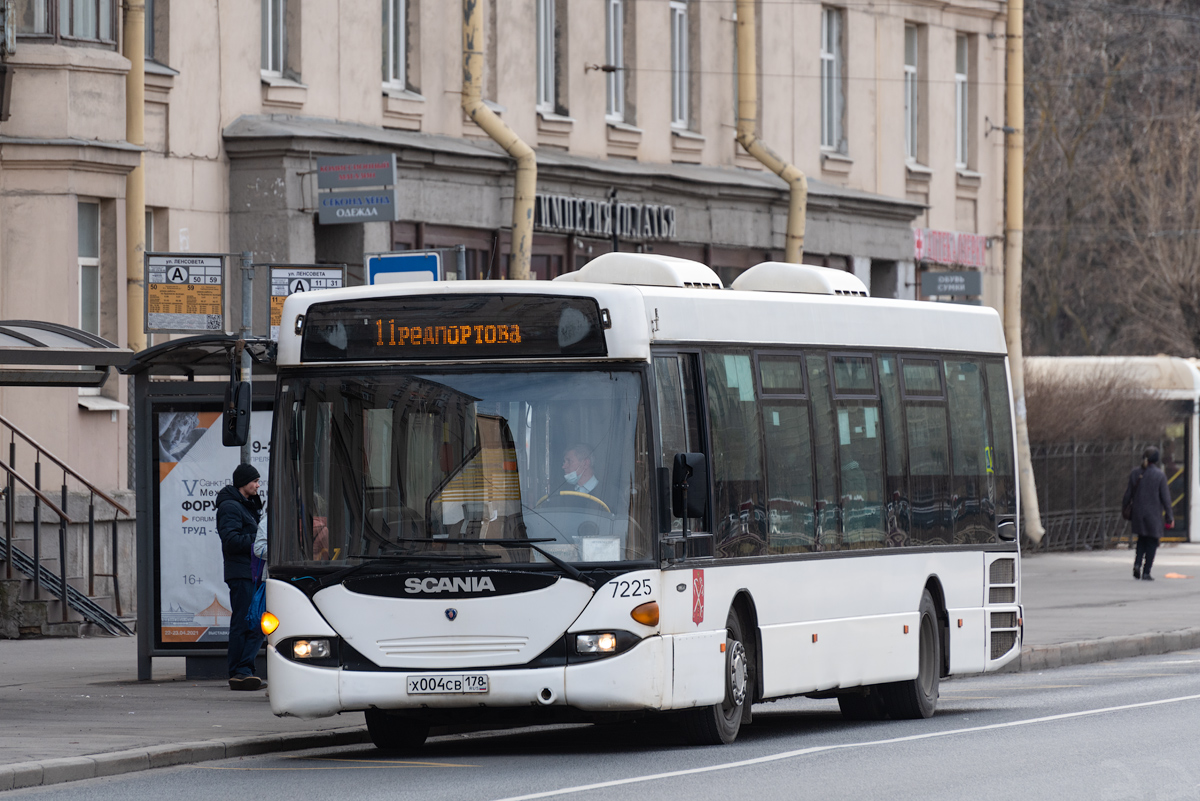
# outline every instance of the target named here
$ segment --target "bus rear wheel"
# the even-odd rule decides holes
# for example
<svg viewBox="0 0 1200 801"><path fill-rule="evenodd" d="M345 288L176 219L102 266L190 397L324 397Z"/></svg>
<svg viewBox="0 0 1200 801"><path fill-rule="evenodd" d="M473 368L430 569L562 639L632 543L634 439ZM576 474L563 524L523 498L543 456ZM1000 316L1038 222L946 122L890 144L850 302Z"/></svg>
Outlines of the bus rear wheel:
<svg viewBox="0 0 1200 801"><path fill-rule="evenodd" d="M931 717L935 711L939 694L941 646L939 626L936 609L931 594L924 590L919 609L919 650L918 675L914 679L882 685L883 696L888 712L893 719L918 719Z"/></svg>
<svg viewBox="0 0 1200 801"><path fill-rule="evenodd" d="M426 740L429 730L428 724L391 715L383 710L373 708L365 711L365 715L368 732L372 742L378 749L390 751L409 751L420 747Z"/></svg>
<svg viewBox="0 0 1200 801"><path fill-rule="evenodd" d="M684 735L688 742L694 745L719 745L732 743L738 735L746 705L752 702L749 694L751 669L743 625L736 611L731 610L727 619L724 675L725 697L720 704L688 710L682 713L681 720Z"/></svg>

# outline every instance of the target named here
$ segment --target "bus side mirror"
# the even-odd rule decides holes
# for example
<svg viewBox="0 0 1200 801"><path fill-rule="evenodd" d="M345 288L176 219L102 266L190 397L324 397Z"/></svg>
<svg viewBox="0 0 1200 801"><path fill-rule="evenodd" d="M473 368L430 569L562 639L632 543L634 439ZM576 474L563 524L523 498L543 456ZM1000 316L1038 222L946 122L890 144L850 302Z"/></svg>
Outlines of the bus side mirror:
<svg viewBox="0 0 1200 801"><path fill-rule="evenodd" d="M246 444L249 437L251 413L252 388L250 382L232 382L226 386L222 423L222 442L224 447L239 447Z"/></svg>
<svg viewBox="0 0 1200 801"><path fill-rule="evenodd" d="M688 519L702 517L705 511L707 500L708 481L705 456L698 453L679 453L674 457L672 487L672 512L675 517Z"/></svg>
<svg viewBox="0 0 1200 801"><path fill-rule="evenodd" d="M1000 541L1011 542L1017 540L1017 530L1015 521L1011 520L1001 522L997 524L997 534Z"/></svg>

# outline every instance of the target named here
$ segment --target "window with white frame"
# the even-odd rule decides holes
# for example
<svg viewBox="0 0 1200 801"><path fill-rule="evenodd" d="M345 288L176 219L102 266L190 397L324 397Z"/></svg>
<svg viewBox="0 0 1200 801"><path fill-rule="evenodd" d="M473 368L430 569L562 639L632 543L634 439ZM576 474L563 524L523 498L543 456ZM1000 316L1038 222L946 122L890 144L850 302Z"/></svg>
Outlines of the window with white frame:
<svg viewBox="0 0 1200 801"><path fill-rule="evenodd" d="M382 50L383 54L382 77L384 89L403 90L407 88L407 0L382 0Z"/></svg>
<svg viewBox="0 0 1200 801"><path fill-rule="evenodd" d="M555 0L536 0L537 52L537 110L544 112L553 113L555 109Z"/></svg>
<svg viewBox="0 0 1200 801"><path fill-rule="evenodd" d="M77 208L78 270L79 292L79 328L100 336L100 204L92 202L79 202Z"/></svg>
<svg viewBox="0 0 1200 801"><path fill-rule="evenodd" d="M905 155L908 160L915 161L918 157L918 140L919 136L918 115L919 94L918 73L918 27L908 23L905 27L904 70L904 111Z"/></svg>
<svg viewBox="0 0 1200 801"><path fill-rule="evenodd" d="M821 47L820 51L821 67L821 147L844 152L845 146L843 127L844 101L842 80L843 66L842 31L842 11L835 8L823 8L821 22Z"/></svg>
<svg viewBox="0 0 1200 801"><path fill-rule="evenodd" d="M263 73L275 76L282 76L285 63L286 33L286 0L261 0L262 25L261 36L261 68Z"/></svg>
<svg viewBox="0 0 1200 801"><path fill-rule="evenodd" d="M680 0L671 0L669 7L670 11L672 98L672 127L687 128L690 122L690 111L689 104L690 84L688 4Z"/></svg>
<svg viewBox="0 0 1200 801"><path fill-rule="evenodd" d="M115 0L16 0L14 9L17 34L23 38L42 37L50 39L72 39L115 44L116 40L115 11ZM56 20L56 25L51 25L52 20Z"/></svg>
<svg viewBox="0 0 1200 801"><path fill-rule="evenodd" d="M956 40L955 96L956 100L956 166L961 169L965 169L969 162L969 108L968 104L969 78L969 40L966 34L957 34Z"/></svg>
<svg viewBox="0 0 1200 801"><path fill-rule="evenodd" d="M623 122L625 102L624 47L624 0L606 0L606 64L615 70L606 73L607 93L606 117L609 122Z"/></svg>

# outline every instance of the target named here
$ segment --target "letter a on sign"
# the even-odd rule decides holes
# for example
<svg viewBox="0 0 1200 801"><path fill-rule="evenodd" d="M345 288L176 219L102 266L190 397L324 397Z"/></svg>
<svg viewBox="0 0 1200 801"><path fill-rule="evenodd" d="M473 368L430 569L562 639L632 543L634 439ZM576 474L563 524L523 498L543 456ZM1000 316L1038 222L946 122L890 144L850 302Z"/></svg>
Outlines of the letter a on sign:
<svg viewBox="0 0 1200 801"><path fill-rule="evenodd" d="M692 578L693 600L693 607L692 618L694 623L699 624L703 622L704 618L704 569L694 569Z"/></svg>

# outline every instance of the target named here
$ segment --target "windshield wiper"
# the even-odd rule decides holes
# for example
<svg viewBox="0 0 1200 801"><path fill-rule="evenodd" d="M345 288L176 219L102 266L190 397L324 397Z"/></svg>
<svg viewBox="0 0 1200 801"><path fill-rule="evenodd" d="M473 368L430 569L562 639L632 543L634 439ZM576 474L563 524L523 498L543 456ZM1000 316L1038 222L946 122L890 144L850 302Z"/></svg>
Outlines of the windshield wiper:
<svg viewBox="0 0 1200 801"><path fill-rule="evenodd" d="M562 570L573 579L587 584L595 590L601 586L596 580L584 573L574 566L558 557L545 549L538 547L535 543L557 542L555 538L521 539L447 539L438 538L432 542L462 544L499 545L507 547L528 547L543 555L549 561ZM430 542L428 538L402 538L395 541L402 542Z"/></svg>

